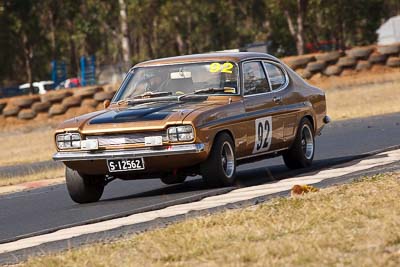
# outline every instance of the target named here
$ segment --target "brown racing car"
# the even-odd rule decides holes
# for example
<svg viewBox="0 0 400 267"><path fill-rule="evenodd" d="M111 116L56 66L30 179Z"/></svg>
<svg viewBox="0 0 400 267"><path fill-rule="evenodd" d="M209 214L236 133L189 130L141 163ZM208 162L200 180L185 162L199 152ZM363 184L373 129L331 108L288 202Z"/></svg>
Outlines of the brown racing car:
<svg viewBox="0 0 400 267"><path fill-rule="evenodd" d="M293 71L276 58L266 54L240 52L235 53L214 53L174 57L148 61L136 65L129 72L111 102L105 103L105 109L70 119L62 123L55 132L55 141L58 152L53 155L54 160L61 161L66 165L66 183L71 198L78 203L93 202L99 200L107 183L116 178L127 180L135 179L158 178L166 184L183 183L186 177L200 174L209 186L228 186L234 184L237 164L282 155L288 168L302 168L312 165L315 148L314 138L329 121L326 111L325 95L323 91L308 84Z"/></svg>

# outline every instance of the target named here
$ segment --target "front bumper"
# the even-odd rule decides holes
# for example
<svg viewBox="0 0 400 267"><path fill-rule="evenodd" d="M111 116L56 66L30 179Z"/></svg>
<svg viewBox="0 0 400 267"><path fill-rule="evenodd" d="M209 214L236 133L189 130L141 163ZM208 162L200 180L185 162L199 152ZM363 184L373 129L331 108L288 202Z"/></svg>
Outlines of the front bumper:
<svg viewBox="0 0 400 267"><path fill-rule="evenodd" d="M85 151L72 151L58 152L53 155L53 160L58 161L74 161L95 160L118 159L131 158L144 157L142 158L151 157L163 156L178 155L182 155L190 153L198 153L203 152L205 148L205 144L188 144L184 145L176 145L157 147L151 147L138 149L120 150L107 150Z"/></svg>

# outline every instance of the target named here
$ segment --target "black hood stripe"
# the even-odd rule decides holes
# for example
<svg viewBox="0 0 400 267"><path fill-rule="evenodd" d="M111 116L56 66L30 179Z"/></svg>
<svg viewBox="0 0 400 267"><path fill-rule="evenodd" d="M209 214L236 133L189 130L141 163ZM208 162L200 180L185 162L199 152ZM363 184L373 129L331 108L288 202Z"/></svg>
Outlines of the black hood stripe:
<svg viewBox="0 0 400 267"><path fill-rule="evenodd" d="M88 124L118 123L134 122L143 121L162 120L177 110L174 109L181 109L185 107L185 103L180 102L169 103L164 102L153 102L121 109L113 109L106 112L90 120Z"/></svg>

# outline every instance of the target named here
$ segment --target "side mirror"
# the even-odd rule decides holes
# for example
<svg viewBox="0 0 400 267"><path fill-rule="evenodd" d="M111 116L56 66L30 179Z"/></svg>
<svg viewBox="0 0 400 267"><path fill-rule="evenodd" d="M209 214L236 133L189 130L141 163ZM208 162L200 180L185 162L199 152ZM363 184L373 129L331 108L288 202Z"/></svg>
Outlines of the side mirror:
<svg viewBox="0 0 400 267"><path fill-rule="evenodd" d="M108 100L104 100L103 104L104 108L105 109L109 107L111 102L109 101L111 100L106 99Z"/></svg>

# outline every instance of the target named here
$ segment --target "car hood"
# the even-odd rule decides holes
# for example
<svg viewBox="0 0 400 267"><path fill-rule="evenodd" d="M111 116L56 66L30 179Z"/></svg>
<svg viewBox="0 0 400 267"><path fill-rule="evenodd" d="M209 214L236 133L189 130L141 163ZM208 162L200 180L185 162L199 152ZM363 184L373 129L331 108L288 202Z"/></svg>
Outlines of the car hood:
<svg viewBox="0 0 400 267"><path fill-rule="evenodd" d="M79 131L84 134L89 133L119 132L137 130L157 130L165 129L166 125L179 124L191 113L195 110L214 107L222 104L217 102L203 101L187 102L169 102L153 102L138 104L130 106L118 107L112 107L105 110L87 114L68 120L59 126L59 130L66 131Z"/></svg>

